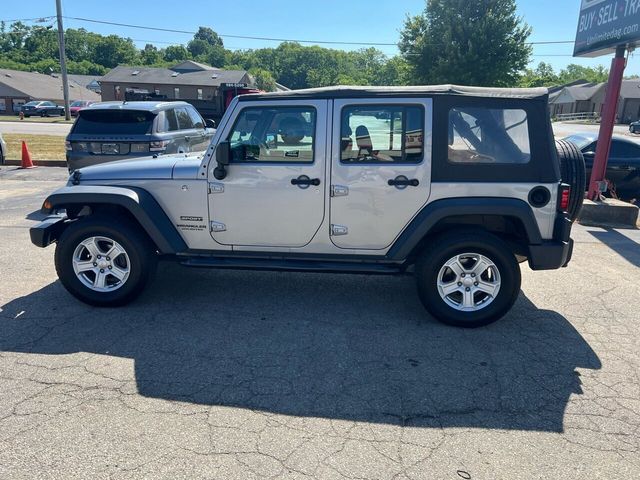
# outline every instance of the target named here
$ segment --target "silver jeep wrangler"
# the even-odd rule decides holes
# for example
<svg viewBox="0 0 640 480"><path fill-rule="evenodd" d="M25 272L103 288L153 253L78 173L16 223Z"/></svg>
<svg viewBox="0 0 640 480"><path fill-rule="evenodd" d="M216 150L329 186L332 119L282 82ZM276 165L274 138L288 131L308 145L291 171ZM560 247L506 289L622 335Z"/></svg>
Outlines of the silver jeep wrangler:
<svg viewBox="0 0 640 480"><path fill-rule="evenodd" d="M30 230L32 242L41 247L56 242L55 263L59 278L69 292L86 303L102 306L122 305L134 299L150 281L159 259L174 259L187 266L367 274L414 274L422 304L436 318L453 326L476 327L495 321L510 309L520 292L520 262L527 261L533 270L554 269L568 265L572 253L571 226L582 204L585 162L573 144L553 140L545 89L487 89L446 85L429 87L337 87L240 96L232 102L204 156L173 155L117 162L80 169L71 176L67 185L49 195L42 210L52 216Z"/></svg>

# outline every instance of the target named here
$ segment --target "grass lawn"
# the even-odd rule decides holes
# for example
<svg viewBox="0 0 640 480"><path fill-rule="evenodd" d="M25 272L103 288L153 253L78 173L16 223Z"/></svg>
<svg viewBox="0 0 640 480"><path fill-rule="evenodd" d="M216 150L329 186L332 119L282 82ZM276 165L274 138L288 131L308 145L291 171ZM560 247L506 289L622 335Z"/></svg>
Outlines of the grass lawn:
<svg viewBox="0 0 640 480"><path fill-rule="evenodd" d="M65 149L64 147L65 137L49 135L17 134L8 133L2 135L7 145L7 151L4 158L21 160L21 140L26 141L32 160L65 160Z"/></svg>
<svg viewBox="0 0 640 480"><path fill-rule="evenodd" d="M20 120L18 116L14 115L0 115L0 122L35 122L58 123L73 123L74 119L73 118L69 121L66 121L64 116L50 117L31 117Z"/></svg>

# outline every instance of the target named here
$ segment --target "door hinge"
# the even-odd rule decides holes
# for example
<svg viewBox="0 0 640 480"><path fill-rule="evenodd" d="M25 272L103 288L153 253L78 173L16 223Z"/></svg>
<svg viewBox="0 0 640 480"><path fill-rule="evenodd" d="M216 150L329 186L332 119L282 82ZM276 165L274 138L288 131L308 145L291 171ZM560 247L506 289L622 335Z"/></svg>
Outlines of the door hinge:
<svg viewBox="0 0 640 480"><path fill-rule="evenodd" d="M345 226L341 225L331 224L331 234L332 236L336 236L347 235L348 233L348 228Z"/></svg>
<svg viewBox="0 0 640 480"><path fill-rule="evenodd" d="M223 193L224 191L224 184L215 182L210 182L208 188L208 193L210 194L219 193Z"/></svg>
<svg viewBox="0 0 640 480"><path fill-rule="evenodd" d="M347 186L337 185L331 185L331 191L330 193L332 197L348 196L349 192L349 188Z"/></svg>
<svg viewBox="0 0 640 480"><path fill-rule="evenodd" d="M210 223L210 230L213 232L221 232L226 231L226 226L224 223L212 221Z"/></svg>

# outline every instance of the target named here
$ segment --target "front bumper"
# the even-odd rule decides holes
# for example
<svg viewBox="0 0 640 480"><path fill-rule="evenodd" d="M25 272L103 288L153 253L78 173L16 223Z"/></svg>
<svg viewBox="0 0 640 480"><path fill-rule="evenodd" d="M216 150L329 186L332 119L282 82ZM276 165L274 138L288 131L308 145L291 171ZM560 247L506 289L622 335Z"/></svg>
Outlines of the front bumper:
<svg viewBox="0 0 640 480"><path fill-rule="evenodd" d="M53 215L48 217L44 220L31 228L29 229L31 241L36 246L44 248L57 240L66 226L65 222L67 219L66 215Z"/></svg>

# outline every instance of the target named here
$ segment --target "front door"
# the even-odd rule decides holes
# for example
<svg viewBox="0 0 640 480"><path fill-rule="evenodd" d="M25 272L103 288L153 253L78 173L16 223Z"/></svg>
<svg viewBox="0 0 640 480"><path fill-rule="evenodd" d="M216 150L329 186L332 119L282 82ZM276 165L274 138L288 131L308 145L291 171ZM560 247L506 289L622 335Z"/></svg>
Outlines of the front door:
<svg viewBox="0 0 640 480"><path fill-rule="evenodd" d="M221 140L228 140L231 145L231 161L227 168L227 177L217 181L212 174L213 168L209 168L210 184L209 207L212 237L216 242L226 245L266 247L302 247L309 243L320 228L325 213L325 162L327 138L326 126L328 101L324 100L306 101L279 101L238 102L233 117L221 135Z"/></svg>
<svg viewBox="0 0 640 480"><path fill-rule="evenodd" d="M430 193L431 167L431 135L432 103L431 99L396 100L392 99L336 100L334 104L332 153L331 164L331 192L330 213L332 242L339 248L380 250L387 248L427 201Z"/></svg>

